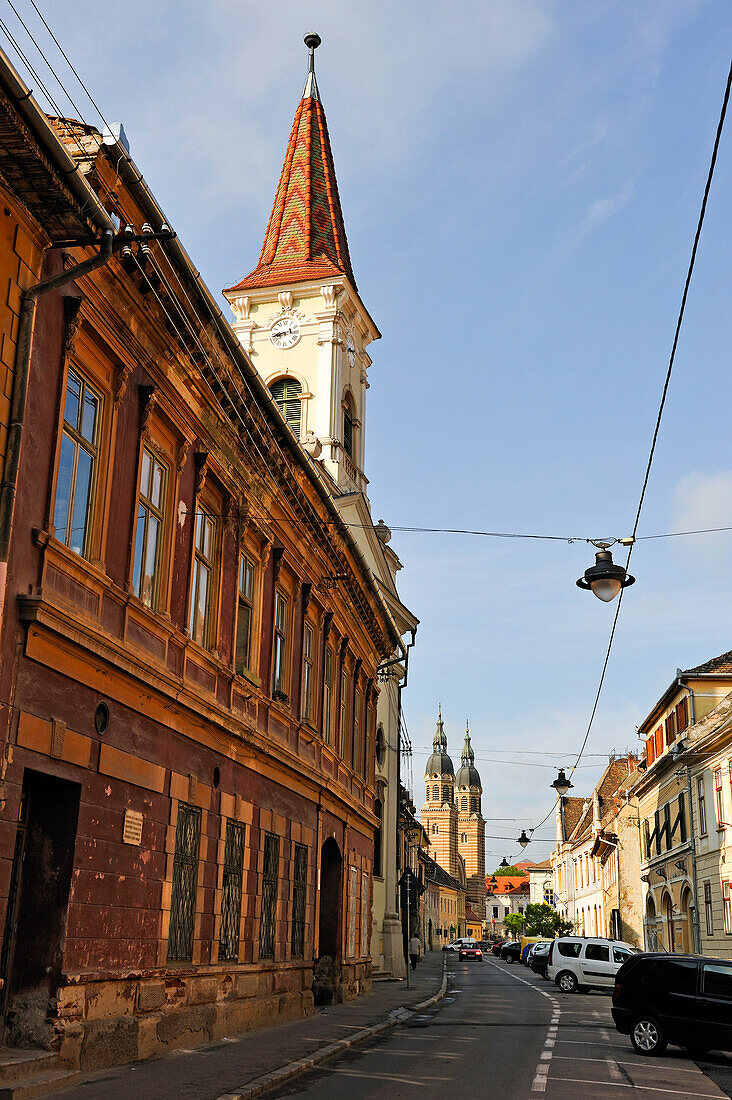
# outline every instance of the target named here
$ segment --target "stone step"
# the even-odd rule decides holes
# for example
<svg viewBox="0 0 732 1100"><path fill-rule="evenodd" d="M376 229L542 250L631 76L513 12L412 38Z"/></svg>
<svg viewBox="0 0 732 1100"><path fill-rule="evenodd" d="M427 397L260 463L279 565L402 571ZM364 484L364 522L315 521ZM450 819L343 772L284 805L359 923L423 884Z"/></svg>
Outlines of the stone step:
<svg viewBox="0 0 732 1100"><path fill-rule="evenodd" d="M0 1085L0 1100L31 1100L70 1086L74 1084L81 1079L82 1074L74 1070L61 1070L56 1072L44 1073L9 1085Z"/></svg>
<svg viewBox="0 0 732 1100"><path fill-rule="evenodd" d="M60 1067L59 1055L53 1051L7 1047L0 1047L0 1086L9 1085L56 1070Z"/></svg>

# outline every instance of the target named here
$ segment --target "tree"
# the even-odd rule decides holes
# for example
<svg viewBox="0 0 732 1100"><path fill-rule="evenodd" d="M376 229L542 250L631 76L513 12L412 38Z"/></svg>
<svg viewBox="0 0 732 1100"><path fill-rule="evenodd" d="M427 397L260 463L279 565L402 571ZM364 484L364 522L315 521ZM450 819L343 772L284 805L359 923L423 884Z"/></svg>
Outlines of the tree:
<svg viewBox="0 0 732 1100"><path fill-rule="evenodd" d="M504 867L499 867L493 872L496 877L510 876L513 877L523 877L523 873L522 870L514 865Z"/></svg>
<svg viewBox="0 0 732 1100"><path fill-rule="evenodd" d="M521 934L524 921L523 915L518 913L509 913L504 917L503 922L507 930L517 937Z"/></svg>
<svg viewBox="0 0 732 1100"><path fill-rule="evenodd" d="M548 938L557 935L569 934L573 929L573 923L561 917L553 907L545 902L541 904L528 904L524 915L525 933L531 936L544 936Z"/></svg>

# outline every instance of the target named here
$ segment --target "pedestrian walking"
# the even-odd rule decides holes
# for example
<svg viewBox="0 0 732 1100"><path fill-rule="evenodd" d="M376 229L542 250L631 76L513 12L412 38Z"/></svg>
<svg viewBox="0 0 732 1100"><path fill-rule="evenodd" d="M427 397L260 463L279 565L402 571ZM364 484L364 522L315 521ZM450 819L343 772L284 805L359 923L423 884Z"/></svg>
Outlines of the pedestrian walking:
<svg viewBox="0 0 732 1100"><path fill-rule="evenodd" d="M409 951L412 970L416 969L417 964L420 956L421 942L418 936L414 935L411 939L409 945Z"/></svg>

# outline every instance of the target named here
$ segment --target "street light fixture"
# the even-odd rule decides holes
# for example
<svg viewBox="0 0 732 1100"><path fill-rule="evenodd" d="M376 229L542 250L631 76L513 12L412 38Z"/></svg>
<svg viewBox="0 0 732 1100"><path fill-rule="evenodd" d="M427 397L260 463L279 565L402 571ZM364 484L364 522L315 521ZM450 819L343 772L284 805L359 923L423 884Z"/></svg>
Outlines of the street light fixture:
<svg viewBox="0 0 732 1100"><path fill-rule="evenodd" d="M598 541L592 544L599 547L596 557L595 565L590 567L585 571L584 576L576 581L577 586L583 589L592 591L596 597L604 602L611 602L619 593L622 589L635 583L635 578L627 573L624 567L613 562L612 555L608 547L614 543Z"/></svg>
<svg viewBox="0 0 732 1100"><path fill-rule="evenodd" d="M560 769L556 780L551 785L556 791L558 796L564 797L573 786L573 785L566 777L564 769Z"/></svg>
<svg viewBox="0 0 732 1100"><path fill-rule="evenodd" d="M517 841L517 842L524 850L529 843L530 843L531 839L526 833L525 829L523 829Z"/></svg>
<svg viewBox="0 0 732 1100"><path fill-rule="evenodd" d="M509 867L510 865L506 858L504 856L503 858L499 866L499 867L504 869Z"/></svg>

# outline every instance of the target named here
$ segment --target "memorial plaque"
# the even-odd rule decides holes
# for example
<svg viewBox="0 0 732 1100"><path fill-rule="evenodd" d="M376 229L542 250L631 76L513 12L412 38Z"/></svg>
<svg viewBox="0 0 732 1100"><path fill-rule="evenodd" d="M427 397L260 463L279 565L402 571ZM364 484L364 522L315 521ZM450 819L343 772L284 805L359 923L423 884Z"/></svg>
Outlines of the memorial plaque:
<svg viewBox="0 0 732 1100"><path fill-rule="evenodd" d="M124 811L123 842L135 845L140 845L142 837L143 813L129 809Z"/></svg>

